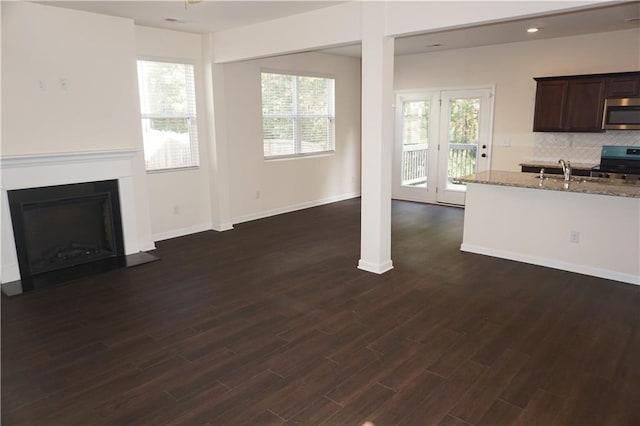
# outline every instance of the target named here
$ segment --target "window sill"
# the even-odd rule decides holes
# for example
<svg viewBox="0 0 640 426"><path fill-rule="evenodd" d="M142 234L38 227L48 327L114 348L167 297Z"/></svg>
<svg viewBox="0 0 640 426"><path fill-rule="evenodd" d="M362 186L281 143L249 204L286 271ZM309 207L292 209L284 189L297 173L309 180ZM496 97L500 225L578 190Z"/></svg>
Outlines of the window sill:
<svg viewBox="0 0 640 426"><path fill-rule="evenodd" d="M276 161L280 161L300 159L316 158L321 157L326 157L335 155L335 149L330 151L326 151L310 153L300 154L283 155L277 156L264 157L264 160L268 162Z"/></svg>
<svg viewBox="0 0 640 426"><path fill-rule="evenodd" d="M186 166L184 167L169 168L163 169L146 170L147 175L148 174L158 174L172 172L174 172L196 170L200 168L200 166Z"/></svg>

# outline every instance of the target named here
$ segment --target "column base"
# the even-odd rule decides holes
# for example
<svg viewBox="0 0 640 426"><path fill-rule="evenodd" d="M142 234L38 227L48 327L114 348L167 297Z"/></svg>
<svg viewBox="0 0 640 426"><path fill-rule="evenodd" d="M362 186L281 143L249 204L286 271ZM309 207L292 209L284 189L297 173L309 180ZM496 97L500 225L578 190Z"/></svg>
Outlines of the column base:
<svg viewBox="0 0 640 426"><path fill-rule="evenodd" d="M393 269L393 264L391 260L381 263L374 263L370 262L360 259L358 263L358 269L377 274L382 274L392 269Z"/></svg>

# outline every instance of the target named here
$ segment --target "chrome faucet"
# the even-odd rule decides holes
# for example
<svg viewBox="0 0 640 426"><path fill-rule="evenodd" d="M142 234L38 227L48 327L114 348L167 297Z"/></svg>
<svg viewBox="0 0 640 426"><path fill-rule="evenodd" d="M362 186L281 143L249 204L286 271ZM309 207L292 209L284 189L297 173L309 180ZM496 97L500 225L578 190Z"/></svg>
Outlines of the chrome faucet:
<svg viewBox="0 0 640 426"><path fill-rule="evenodd" d="M571 175L571 170L570 161L561 159L557 162L562 165L562 170L564 175L564 179L566 182L570 181Z"/></svg>

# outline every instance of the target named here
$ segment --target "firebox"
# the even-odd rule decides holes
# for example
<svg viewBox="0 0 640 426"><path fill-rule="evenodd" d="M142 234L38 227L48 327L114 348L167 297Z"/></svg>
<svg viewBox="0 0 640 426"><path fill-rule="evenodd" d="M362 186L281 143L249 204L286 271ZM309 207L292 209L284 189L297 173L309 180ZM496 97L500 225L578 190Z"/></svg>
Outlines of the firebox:
<svg viewBox="0 0 640 426"><path fill-rule="evenodd" d="M8 191L8 196L23 291L28 291L53 281L62 281L84 271L96 268L101 268L122 262L124 258L124 248L118 186L117 180L101 181L15 190Z"/></svg>

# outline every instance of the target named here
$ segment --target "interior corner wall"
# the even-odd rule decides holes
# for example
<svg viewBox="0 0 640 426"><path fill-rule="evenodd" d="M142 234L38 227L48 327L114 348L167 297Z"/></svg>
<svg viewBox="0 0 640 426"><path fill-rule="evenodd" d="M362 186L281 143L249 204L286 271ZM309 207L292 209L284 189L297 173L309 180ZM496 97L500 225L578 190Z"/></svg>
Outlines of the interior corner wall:
<svg viewBox="0 0 640 426"><path fill-rule="evenodd" d="M534 77L631 71L638 71L640 67L640 29L629 30L505 44L395 57L394 90L464 87L495 84L495 106L493 132L492 169L518 171L520 162L530 160L534 152L534 135L532 128L536 86Z"/></svg>
<svg viewBox="0 0 640 426"><path fill-rule="evenodd" d="M153 249L144 168L135 61L135 43L134 24L132 20L19 1L2 3L2 156L39 155L131 149L139 151L134 160L133 173L136 208L138 240L142 250Z"/></svg>
<svg viewBox="0 0 640 426"><path fill-rule="evenodd" d="M202 39L200 35L183 32L136 26L135 30L136 42L136 52L139 58L154 60L181 61L194 64L196 93L196 107L198 126L198 140L200 152L200 164L198 168L147 173L151 224L154 241L156 241L201 231L211 229L211 214L209 190L209 177L207 119L204 98L204 83L202 53Z"/></svg>
<svg viewBox="0 0 640 426"><path fill-rule="evenodd" d="M281 56L263 59L224 64L225 84L225 106L229 167L230 203L232 221L237 223L271 215L357 196L360 192L360 124L361 76L360 59L313 52ZM336 78L336 154L277 160L265 160L263 154L261 96L261 69L330 76Z"/></svg>

